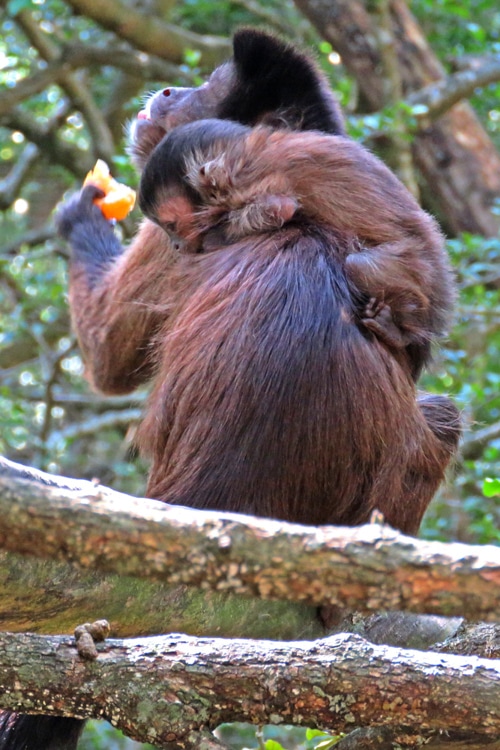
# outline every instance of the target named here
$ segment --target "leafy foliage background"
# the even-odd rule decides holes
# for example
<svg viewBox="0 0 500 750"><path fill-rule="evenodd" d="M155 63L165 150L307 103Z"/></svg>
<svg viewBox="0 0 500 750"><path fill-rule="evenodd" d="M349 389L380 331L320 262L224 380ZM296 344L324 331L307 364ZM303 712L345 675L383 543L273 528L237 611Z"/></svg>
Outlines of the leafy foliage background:
<svg viewBox="0 0 500 750"><path fill-rule="evenodd" d="M4 111L1 101L23 81L48 67L29 27L34 22L42 39L49 38L58 49L77 43L107 49L127 49L111 34L61 0L13 0L0 4L0 452L14 460L70 476L93 478L132 494L142 495L146 468L137 457L133 446L134 429L146 394L105 399L91 393L83 377L83 365L70 328L66 299L67 281L66 250L53 233L53 211L58 202L80 186L83 175L105 148L96 141L86 119L69 102L63 85L56 79ZM449 237L448 246L459 279L460 295L455 328L436 355L434 365L421 384L424 389L452 394L463 411L467 429L462 453L446 484L426 515L422 533L429 538L452 539L481 543L500 542L500 239L475 236ZM239 24L266 25L314 50L348 114L352 135L377 149L376 132L390 129L393 113L364 114L355 85L328 44L321 40L293 4L285 0L178 0L129 0L130 6L200 35L228 36ZM106 121L113 140L112 170L120 180L135 186L138 179L126 156L125 123L139 111L144 94L166 84L199 83L206 72L199 49L187 46L171 77L145 78L112 64L89 64L72 72L76 82L89 96ZM411 6L435 51L450 71L463 60L500 55L500 10L495 0L414 0ZM495 143L500 147L500 83L476 92L471 102ZM82 741L82 748L101 747L129 748L131 741L108 735L108 729L90 728ZM240 729L236 746L276 748L280 735L257 738L253 729ZM326 738L300 736L292 741L311 748ZM139 218L137 212L122 230L126 241ZM27 135L31 129L40 136L34 147ZM488 428L484 440L475 439Z"/></svg>

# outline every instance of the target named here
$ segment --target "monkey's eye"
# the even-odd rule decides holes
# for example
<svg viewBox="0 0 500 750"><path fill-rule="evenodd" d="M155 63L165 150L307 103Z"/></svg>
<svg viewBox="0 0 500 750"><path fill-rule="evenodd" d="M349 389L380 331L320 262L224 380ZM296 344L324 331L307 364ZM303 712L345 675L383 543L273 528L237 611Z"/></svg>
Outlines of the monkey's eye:
<svg viewBox="0 0 500 750"><path fill-rule="evenodd" d="M169 88L167 88L162 91L163 96L168 97L171 95L171 89Z"/></svg>

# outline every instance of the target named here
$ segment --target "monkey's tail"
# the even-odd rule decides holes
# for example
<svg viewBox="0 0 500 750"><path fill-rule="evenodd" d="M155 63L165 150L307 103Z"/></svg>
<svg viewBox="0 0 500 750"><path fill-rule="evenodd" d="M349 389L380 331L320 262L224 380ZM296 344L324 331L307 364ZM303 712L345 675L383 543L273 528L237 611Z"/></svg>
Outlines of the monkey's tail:
<svg viewBox="0 0 500 750"><path fill-rule="evenodd" d="M19 714L0 710L0 750L76 750L77 744L84 725L86 721L80 719L56 717L40 715L33 715Z"/></svg>

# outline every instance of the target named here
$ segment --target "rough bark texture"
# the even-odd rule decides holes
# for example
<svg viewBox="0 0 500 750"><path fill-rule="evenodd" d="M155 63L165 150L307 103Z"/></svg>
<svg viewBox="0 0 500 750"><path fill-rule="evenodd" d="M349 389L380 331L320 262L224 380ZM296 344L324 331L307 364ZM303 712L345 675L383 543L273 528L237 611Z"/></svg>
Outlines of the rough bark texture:
<svg viewBox="0 0 500 750"><path fill-rule="evenodd" d="M454 635L449 636L442 644L438 644L432 649L441 652L465 655L480 654L485 657L495 659L500 661L500 624L495 625L482 623L478 625L469 623L462 623Z"/></svg>
<svg viewBox="0 0 500 750"><path fill-rule="evenodd" d="M324 727L340 733L365 725L416 726L420 731L435 730L478 732L497 740L500 732L500 662L495 661L374 646L355 635L340 635L320 641L277 644L267 641L253 641L191 638L182 635L98 644L99 658L91 663L80 660L72 639L26 635L11 636L0 634L0 706L36 712L108 718L130 736L170 750L199 747L190 740L190 733L213 728L225 721L248 721L256 724L278 722Z"/></svg>
<svg viewBox="0 0 500 750"><path fill-rule="evenodd" d="M335 750L406 750L410 748L421 748L425 746L425 750L500 750L500 742L476 735L460 732L439 732L435 733L421 732L416 734L407 730L394 730L387 727L378 727L376 728L366 728L355 730L335 745Z"/></svg>
<svg viewBox="0 0 500 750"><path fill-rule="evenodd" d="M327 632L317 616L317 608L300 603L255 599L183 585L173 586L125 576L105 575L83 570L68 564L25 557L0 552L0 630L16 632L35 632L49 634L71 633L78 623L103 618L110 622L112 636L127 637L172 632L229 637L251 637L278 640L313 639L325 636ZM460 622L456 619L438 618L439 636L433 621L412 629L412 633L421 635L426 639L412 645L421 647L446 638L455 633ZM409 629L402 625L398 629L403 637Z"/></svg>
<svg viewBox="0 0 500 750"><path fill-rule="evenodd" d="M500 223L491 210L494 200L500 198L500 157L468 103L459 103L434 122L430 122L417 133L414 144L414 158L425 180L431 200L453 233L464 231L496 236ZM297 6L314 24L323 38L329 41L340 54L345 65L355 77L366 100L375 112L384 106L383 82L380 73L380 59L373 22L362 0L295 0ZM394 36L405 97L444 76L444 70L427 43L421 30L402 0L391 0Z"/></svg>
<svg viewBox="0 0 500 750"><path fill-rule="evenodd" d="M28 631L48 634L71 633L77 623L103 616L111 623L111 635L123 637L152 635L162 632L182 632L196 636L249 637L282 640L312 639L326 636L325 629L316 616L316 608L290 602L270 602L201 590L186 586L173 587L128 577L106 576L84 571L66 564L32 559L0 552L0 630L16 632ZM330 624L329 633L353 632L375 644L398 646L422 650L426 649L500 659L500 625L464 623L462 619L400 612L389 612L367 616L339 611L337 620Z"/></svg>
<svg viewBox="0 0 500 750"><path fill-rule="evenodd" d="M182 632L196 636L249 637L282 640L312 639L335 633L350 632L360 635L373 643L424 650L448 638L442 646L450 652L500 659L500 626L486 624L464 625L462 619L398 612L364 616L339 610L337 618L326 630L318 618L316 608L292 602L278 602L244 598L229 594L201 591L195 587L181 586L174 587L129 577L107 576L85 571L66 564L32 559L0 552L0 630L15 632L35 632L47 634L72 633L76 624L104 616L111 623L111 635L123 637L152 635L164 632Z"/></svg>
<svg viewBox="0 0 500 750"><path fill-rule="evenodd" d="M104 572L152 578L176 585L189 584L209 589L262 598L301 601L311 605L330 604L364 611L405 610L491 620L500 617L500 548L494 547L419 541L375 524L356 528L323 527L315 528L237 515L192 510L145 499L136 499L88 482L80 483L39 473L28 479L26 469L3 459L0 464L0 546L9 551L69 561ZM60 481L62 488L48 484Z"/></svg>

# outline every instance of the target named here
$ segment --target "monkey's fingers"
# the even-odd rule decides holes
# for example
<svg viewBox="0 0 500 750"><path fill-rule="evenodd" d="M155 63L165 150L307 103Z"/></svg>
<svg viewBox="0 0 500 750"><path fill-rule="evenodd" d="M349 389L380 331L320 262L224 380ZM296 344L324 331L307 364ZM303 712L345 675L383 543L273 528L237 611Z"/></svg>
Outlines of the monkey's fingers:
<svg viewBox="0 0 500 750"><path fill-rule="evenodd" d="M80 200L84 206L91 206L95 201L95 200L104 198L106 194L101 188L93 184L89 183L83 187L80 193Z"/></svg>
<svg viewBox="0 0 500 750"><path fill-rule="evenodd" d="M104 218L101 211L94 203L94 199L103 197L103 191L92 185L88 185L59 207L55 216L56 227L58 234L66 240L70 240L75 228L88 221L97 222L101 221L108 224Z"/></svg>

